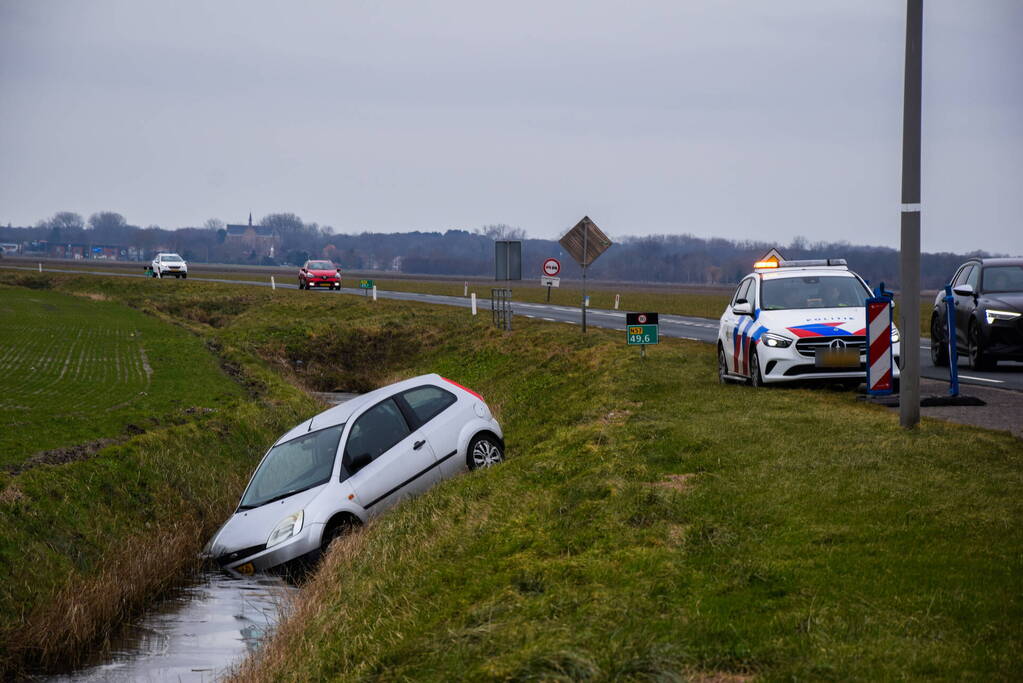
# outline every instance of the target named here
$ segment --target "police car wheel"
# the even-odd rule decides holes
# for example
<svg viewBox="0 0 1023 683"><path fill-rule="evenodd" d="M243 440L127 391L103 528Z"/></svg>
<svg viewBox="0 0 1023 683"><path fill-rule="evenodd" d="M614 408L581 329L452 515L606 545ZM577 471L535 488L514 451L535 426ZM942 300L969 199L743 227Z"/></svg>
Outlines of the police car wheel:
<svg viewBox="0 0 1023 683"><path fill-rule="evenodd" d="M727 384L727 369L726 360L723 348L719 344L718 351L718 378L720 384Z"/></svg>
<svg viewBox="0 0 1023 683"><path fill-rule="evenodd" d="M758 355L756 350L754 349L751 354L749 359L750 367L750 378L749 382L752 387L761 387L764 385L761 373Z"/></svg>
<svg viewBox="0 0 1023 683"><path fill-rule="evenodd" d="M937 315L933 315L931 322L931 345L930 349L932 364L937 367L944 367L949 365L949 359L948 346L941 329L940 320Z"/></svg>

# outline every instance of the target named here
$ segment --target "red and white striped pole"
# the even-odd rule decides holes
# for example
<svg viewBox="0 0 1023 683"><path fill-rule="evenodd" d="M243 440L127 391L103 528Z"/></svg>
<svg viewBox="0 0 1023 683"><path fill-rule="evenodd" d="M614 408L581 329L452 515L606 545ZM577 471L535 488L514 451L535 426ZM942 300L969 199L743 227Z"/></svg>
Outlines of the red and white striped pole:
<svg viewBox="0 0 1023 683"><path fill-rule="evenodd" d="M866 305L867 333L867 393L871 395L892 395L894 387L892 363L892 309L891 300L886 296L867 298Z"/></svg>

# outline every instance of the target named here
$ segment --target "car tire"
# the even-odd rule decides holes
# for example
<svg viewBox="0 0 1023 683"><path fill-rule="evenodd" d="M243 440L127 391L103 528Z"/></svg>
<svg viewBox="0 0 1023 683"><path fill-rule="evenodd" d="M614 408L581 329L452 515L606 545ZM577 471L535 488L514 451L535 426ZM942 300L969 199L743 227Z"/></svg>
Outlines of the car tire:
<svg viewBox="0 0 1023 683"><path fill-rule="evenodd" d="M718 348L718 374L719 384L727 384L727 364L725 354L722 346L719 343Z"/></svg>
<svg viewBox="0 0 1023 683"><path fill-rule="evenodd" d="M980 340L980 334L978 322L971 321L968 336L970 367L975 370L985 370L992 369L996 364L984 349Z"/></svg>
<svg viewBox="0 0 1023 683"><path fill-rule="evenodd" d="M355 519L349 516L342 516L341 520L332 521L323 532L320 546L321 554L326 553L332 543L336 540L350 533L361 525Z"/></svg>
<svg viewBox="0 0 1023 683"><path fill-rule="evenodd" d="M479 434L470 441L467 451L467 465L470 470L483 469L496 465L503 461L504 457L502 446L493 435L485 434Z"/></svg>
<svg viewBox="0 0 1023 683"><path fill-rule="evenodd" d="M941 328L940 319L936 313L931 320L931 336L930 351L932 364L937 367L945 367L949 365L949 356L948 345L946 335Z"/></svg>
<svg viewBox="0 0 1023 683"><path fill-rule="evenodd" d="M754 348L750 356L750 374L749 385L755 388L759 388L764 386L763 378L761 373L758 354L755 348Z"/></svg>

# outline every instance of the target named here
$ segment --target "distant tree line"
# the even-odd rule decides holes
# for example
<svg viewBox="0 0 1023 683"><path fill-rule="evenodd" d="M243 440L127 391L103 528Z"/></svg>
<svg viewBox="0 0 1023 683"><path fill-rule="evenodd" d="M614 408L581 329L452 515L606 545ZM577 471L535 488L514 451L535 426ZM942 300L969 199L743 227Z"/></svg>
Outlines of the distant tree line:
<svg viewBox="0 0 1023 683"><path fill-rule="evenodd" d="M555 240L529 238L523 229L500 224L485 226L472 230L453 229L442 232L369 233L337 234L332 227L304 222L294 213L272 213L258 220L258 225L274 229L278 246L272 253L232 248L224 221L212 217L203 226L167 229L154 225L143 227L129 224L120 213L105 211L92 214L87 220L72 212L60 212L32 227L0 227L0 241L39 245L69 243L134 247L147 257L156 250L174 250L190 261L276 265L301 263L310 258L329 258L345 269L396 271L414 274L486 276L494 273L494 240L501 239L522 240L524 279L538 279L543 260L554 255L562 261L562 277L580 278L581 271ZM589 277L602 280L694 284L732 284L750 271L753 262L774 246L788 259L847 258L850 267L872 282L899 286L899 252L893 248L817 241L798 236L789 245L700 237L686 234L621 238L590 268ZM923 288L940 288L965 258L986 252L962 253L924 253L921 262Z"/></svg>

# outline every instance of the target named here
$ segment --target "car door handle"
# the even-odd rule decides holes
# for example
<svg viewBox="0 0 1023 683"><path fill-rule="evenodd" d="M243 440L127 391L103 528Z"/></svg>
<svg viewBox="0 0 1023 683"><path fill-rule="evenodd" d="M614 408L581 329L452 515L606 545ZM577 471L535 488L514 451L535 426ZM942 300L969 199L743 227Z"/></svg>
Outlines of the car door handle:
<svg viewBox="0 0 1023 683"><path fill-rule="evenodd" d="M426 442L425 440L421 440L416 442L415 441L413 448L415 450L419 450Z"/></svg>

